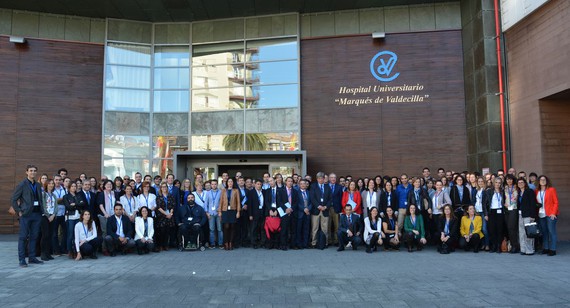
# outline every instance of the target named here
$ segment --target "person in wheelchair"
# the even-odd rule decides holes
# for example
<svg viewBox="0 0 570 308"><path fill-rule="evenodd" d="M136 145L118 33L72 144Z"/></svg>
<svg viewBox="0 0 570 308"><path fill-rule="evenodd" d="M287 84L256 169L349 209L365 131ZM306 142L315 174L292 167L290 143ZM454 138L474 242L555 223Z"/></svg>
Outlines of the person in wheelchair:
<svg viewBox="0 0 570 308"><path fill-rule="evenodd" d="M178 226L178 241L182 248L198 248L198 236L203 237L201 233L202 228L207 222L206 214L203 208L195 204L195 197L192 193L187 196L187 204L180 206L177 212L178 214L176 218Z"/></svg>

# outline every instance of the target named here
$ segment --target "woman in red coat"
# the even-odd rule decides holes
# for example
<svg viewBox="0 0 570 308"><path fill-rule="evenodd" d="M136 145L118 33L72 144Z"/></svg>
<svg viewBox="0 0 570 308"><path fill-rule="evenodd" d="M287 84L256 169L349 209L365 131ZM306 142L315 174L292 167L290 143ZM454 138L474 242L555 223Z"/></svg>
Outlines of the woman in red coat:
<svg viewBox="0 0 570 308"><path fill-rule="evenodd" d="M343 193L342 202L343 213L344 213L344 209L347 204L351 204L352 206L353 212L359 215L362 215L362 199L360 193L357 188L356 182L355 181L351 181L348 186L348 190Z"/></svg>
<svg viewBox="0 0 570 308"><path fill-rule="evenodd" d="M538 216L543 238L543 249L542 254L547 254L548 256L552 256L556 255L556 245L557 239L556 224L559 213L559 204L557 194L555 188L551 186L551 183L547 176L541 175L538 179L538 184L536 193L537 205L539 208Z"/></svg>

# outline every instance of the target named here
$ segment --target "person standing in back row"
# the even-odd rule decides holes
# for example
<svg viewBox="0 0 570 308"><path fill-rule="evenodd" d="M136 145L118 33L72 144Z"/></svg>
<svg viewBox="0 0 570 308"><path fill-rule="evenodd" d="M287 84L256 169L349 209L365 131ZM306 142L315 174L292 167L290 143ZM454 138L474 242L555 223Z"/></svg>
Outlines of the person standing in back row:
<svg viewBox="0 0 570 308"><path fill-rule="evenodd" d="M329 185L325 185L324 180L325 173L321 172L317 172L317 182L311 186L310 193L311 204L313 205L311 213L312 237L312 246L317 246L317 234L319 226L326 236L328 236L328 231L329 209L332 203L331 193L331 189Z"/></svg>
<svg viewBox="0 0 570 308"><path fill-rule="evenodd" d="M37 167L33 165L28 165L26 169L27 177L17 185L11 199L12 208L19 217L20 230L19 232L18 249L19 263L20 267L27 267L28 265L25 260L26 242L29 236L28 248L29 246L28 262L32 264L42 264L44 263L36 258L36 242L40 229L42 215L46 214L41 204L41 198L42 194L40 185L35 179L37 172Z"/></svg>

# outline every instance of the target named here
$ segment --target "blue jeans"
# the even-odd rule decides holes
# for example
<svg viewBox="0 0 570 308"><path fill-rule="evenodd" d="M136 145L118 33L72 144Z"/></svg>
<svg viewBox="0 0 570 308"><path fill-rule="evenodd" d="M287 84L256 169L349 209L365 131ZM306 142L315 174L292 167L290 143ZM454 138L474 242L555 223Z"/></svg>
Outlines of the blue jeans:
<svg viewBox="0 0 570 308"><path fill-rule="evenodd" d="M66 229L65 216L56 216L53 221L51 225L52 229L52 247L54 254L66 253L66 246L63 246L67 243L66 241L67 233ZM62 238L60 241L59 236L59 229L60 225L62 229Z"/></svg>
<svg viewBox="0 0 570 308"><path fill-rule="evenodd" d="M557 239L556 226L557 218L552 220L549 216L539 219L540 223L540 228L542 233L543 245L543 249L547 250L551 250L556 251L556 245Z"/></svg>
<svg viewBox="0 0 570 308"><path fill-rule="evenodd" d="M210 237L210 245L213 246L215 245L215 233L217 229L218 239L218 245L222 247L223 239L223 235L221 225L221 218L217 215L210 215L209 221Z"/></svg>
<svg viewBox="0 0 570 308"><path fill-rule="evenodd" d="M20 217L19 220L19 230L18 251L19 261L25 260L26 254L26 242L29 236L29 241L27 242L28 250L29 248L28 255L29 259L36 259L36 243L40 230L42 215L41 213L33 213L33 212L28 215Z"/></svg>
<svg viewBox="0 0 570 308"><path fill-rule="evenodd" d="M481 215L482 221L482 232L484 235L484 239L483 237L482 242L484 246L489 246L489 238L487 228L487 222L485 219L484 213L483 212L479 212L480 217Z"/></svg>
<svg viewBox="0 0 570 308"><path fill-rule="evenodd" d="M67 251L70 252L72 251L72 246L74 243L74 231L76 223L80 220L77 219L68 219L67 222L67 234L66 243Z"/></svg>

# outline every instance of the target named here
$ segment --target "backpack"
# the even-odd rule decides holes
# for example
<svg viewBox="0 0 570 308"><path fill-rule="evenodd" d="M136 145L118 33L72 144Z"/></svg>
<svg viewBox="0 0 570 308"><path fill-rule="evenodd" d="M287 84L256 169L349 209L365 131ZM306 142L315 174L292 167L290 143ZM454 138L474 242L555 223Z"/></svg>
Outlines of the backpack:
<svg viewBox="0 0 570 308"><path fill-rule="evenodd" d="M317 248L321 250L323 250L326 248L327 240L325 233L319 228L318 232L317 233Z"/></svg>

